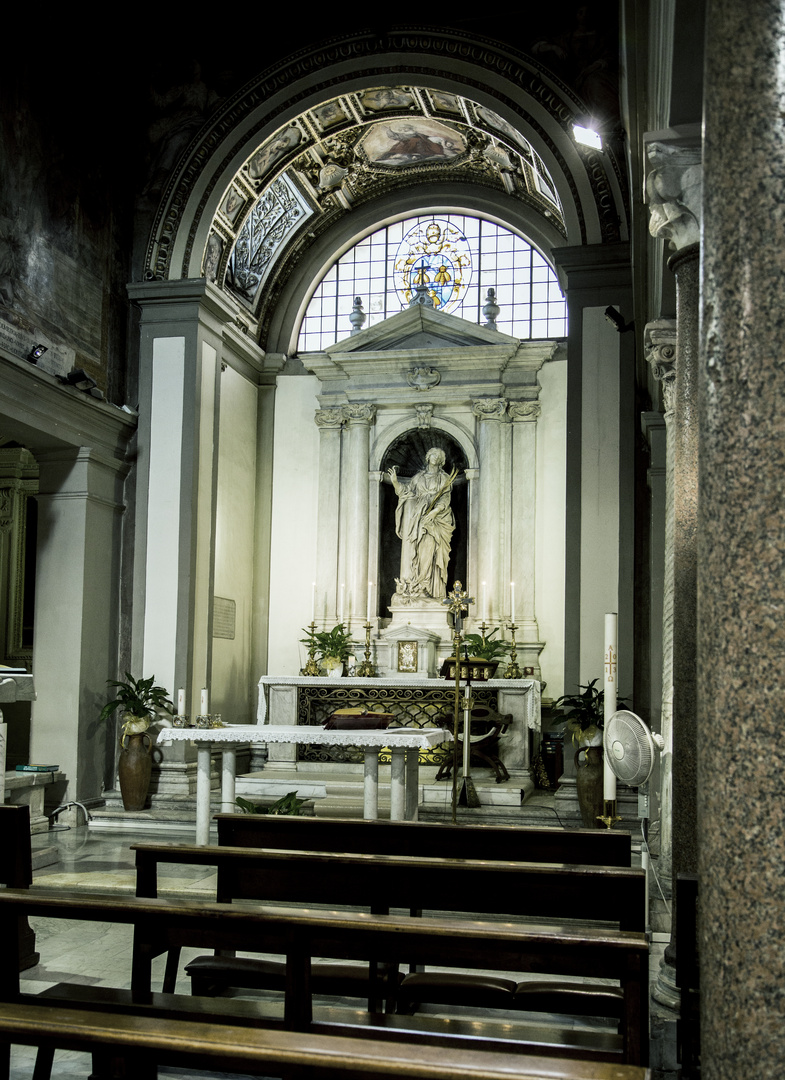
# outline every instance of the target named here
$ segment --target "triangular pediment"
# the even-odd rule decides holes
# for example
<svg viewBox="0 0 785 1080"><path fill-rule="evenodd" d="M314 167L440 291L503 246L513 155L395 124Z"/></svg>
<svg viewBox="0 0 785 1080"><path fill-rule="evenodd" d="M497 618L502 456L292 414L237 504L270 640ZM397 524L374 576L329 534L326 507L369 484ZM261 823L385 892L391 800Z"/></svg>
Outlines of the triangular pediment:
<svg viewBox="0 0 785 1080"><path fill-rule="evenodd" d="M324 351L331 356L359 353L428 349L452 349L495 346L517 346L518 340L509 336L476 324L462 318L421 305L408 308L329 347Z"/></svg>

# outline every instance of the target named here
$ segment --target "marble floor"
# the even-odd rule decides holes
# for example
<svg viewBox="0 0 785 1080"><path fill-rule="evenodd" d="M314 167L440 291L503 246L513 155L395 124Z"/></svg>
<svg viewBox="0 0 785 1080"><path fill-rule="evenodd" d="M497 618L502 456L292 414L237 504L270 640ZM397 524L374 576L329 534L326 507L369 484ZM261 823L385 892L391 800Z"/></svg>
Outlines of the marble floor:
<svg viewBox="0 0 785 1080"><path fill-rule="evenodd" d="M130 978L131 930L127 927L39 918L31 921L42 961L21 975L23 991L35 993L63 980L76 981L95 986L129 986L117 973L126 971ZM34 884L46 888L133 893L135 881L133 855L128 845L145 836L116 829L100 830L85 827L51 831L34 839L34 861L54 860L34 870ZM214 877L202 869L177 866L162 874L161 895L214 898ZM655 1005L652 1014L652 1064L656 1080L668 1080L672 1075L673 1018L659 1014ZM57 1051L53 1072L53 1080L74 1080L90 1075L89 1055ZM13 1047L11 1080L27 1080L33 1075L34 1051L23 1047ZM666 937L655 932L651 955L651 977L655 980ZM192 842L180 829L170 835L156 830L155 841ZM177 992L191 992L185 975L178 980ZM164 956L158 959L154 978L163 978ZM161 1076L182 1076L182 1071L161 1069ZM183 950L183 964L200 950ZM49 855L36 857L37 849L49 849ZM195 1074L208 1080L213 1074L202 1072ZM508 1019L495 1012L496 1019ZM357 1008L356 1001L345 1003Z"/></svg>

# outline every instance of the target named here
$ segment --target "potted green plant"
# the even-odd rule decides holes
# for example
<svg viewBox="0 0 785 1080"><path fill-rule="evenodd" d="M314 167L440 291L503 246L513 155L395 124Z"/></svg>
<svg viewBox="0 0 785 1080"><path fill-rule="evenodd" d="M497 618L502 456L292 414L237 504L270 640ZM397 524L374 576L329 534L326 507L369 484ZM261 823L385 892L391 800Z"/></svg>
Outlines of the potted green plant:
<svg viewBox="0 0 785 1080"><path fill-rule="evenodd" d="M600 681L596 678L586 685L579 685L581 694L563 695L553 702L553 709L566 709L563 715L567 723L567 731L576 745L587 745L600 741L604 722L604 690L598 690L596 684Z"/></svg>
<svg viewBox="0 0 785 1080"><path fill-rule="evenodd" d="M157 712L174 713L174 707L165 688L155 685L155 675L145 679L135 680L130 673L125 672L125 681L107 680L107 685L116 687L116 697L102 707L100 718L102 722L108 720L118 708L122 709L123 718L122 735L139 734L147 731Z"/></svg>
<svg viewBox="0 0 785 1080"><path fill-rule="evenodd" d="M554 708L566 709L563 715L567 722L566 731L570 733L573 743L578 747L575 753L576 787L583 827L594 828L602 827L599 819L603 806L603 761L602 732L604 725L605 690L596 688L600 679L595 678L588 685L579 685L580 694L563 695L554 702Z"/></svg>
<svg viewBox="0 0 785 1080"><path fill-rule="evenodd" d="M311 632L303 628L303 632L307 634L306 638L300 639L301 643L314 648L315 659L326 669L329 675L342 675L346 661L354 646L350 632L345 628L343 624L339 623L329 630Z"/></svg>
<svg viewBox="0 0 785 1080"><path fill-rule="evenodd" d="M107 721L118 709L122 709L122 718L118 778L125 811L136 811L144 809L150 780L152 764L150 754L153 743L147 730L157 714L162 712L173 713L174 708L165 688L155 685L155 676L137 680L126 671L124 681L107 680L107 685L117 688L115 698L104 705L100 714L100 721Z"/></svg>
<svg viewBox="0 0 785 1080"><path fill-rule="evenodd" d="M490 633L484 636L476 633L469 633L464 636L464 646L471 669L471 678L475 680L486 680L492 678L502 659L510 649L510 643L502 639L492 640L494 634L498 633L498 628L494 628ZM450 657L445 664L453 663L451 678L455 678L454 657ZM460 676L465 677L464 666L463 661L461 665L462 671Z"/></svg>

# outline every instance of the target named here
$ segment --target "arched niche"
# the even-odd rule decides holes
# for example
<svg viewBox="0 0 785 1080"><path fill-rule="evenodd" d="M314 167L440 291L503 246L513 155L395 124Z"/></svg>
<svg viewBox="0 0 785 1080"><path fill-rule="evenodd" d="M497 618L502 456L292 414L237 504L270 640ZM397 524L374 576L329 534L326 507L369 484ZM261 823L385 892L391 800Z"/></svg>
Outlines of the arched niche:
<svg viewBox="0 0 785 1080"><path fill-rule="evenodd" d="M378 593L379 616L387 618L390 602L396 587L395 580L399 575L401 554L401 541L395 531L397 497L386 471L396 465L400 478L410 478L424 467L427 451L433 448L441 449L445 455L444 470L449 473L455 467L460 472L453 484L451 504L455 520L455 529L452 539L447 579L448 587L456 580L466 581L469 549L469 487L466 470L469 466L466 454L458 441L446 431L437 427L431 427L426 429L412 428L400 434L390 442L383 454L381 464L382 476L379 507Z"/></svg>

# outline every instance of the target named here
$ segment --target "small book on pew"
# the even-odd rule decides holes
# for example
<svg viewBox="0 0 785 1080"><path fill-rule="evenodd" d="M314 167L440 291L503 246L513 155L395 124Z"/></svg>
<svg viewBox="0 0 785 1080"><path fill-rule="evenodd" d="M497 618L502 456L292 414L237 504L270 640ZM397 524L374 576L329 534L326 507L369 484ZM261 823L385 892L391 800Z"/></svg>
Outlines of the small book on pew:
<svg viewBox="0 0 785 1080"><path fill-rule="evenodd" d="M30 764L26 765L16 765L16 771L23 772L53 772L59 770L60 766L56 764Z"/></svg>
<svg viewBox="0 0 785 1080"><path fill-rule="evenodd" d="M335 711L324 725L324 730L381 730L386 729L393 718L393 714L369 711L362 708L347 708Z"/></svg>

